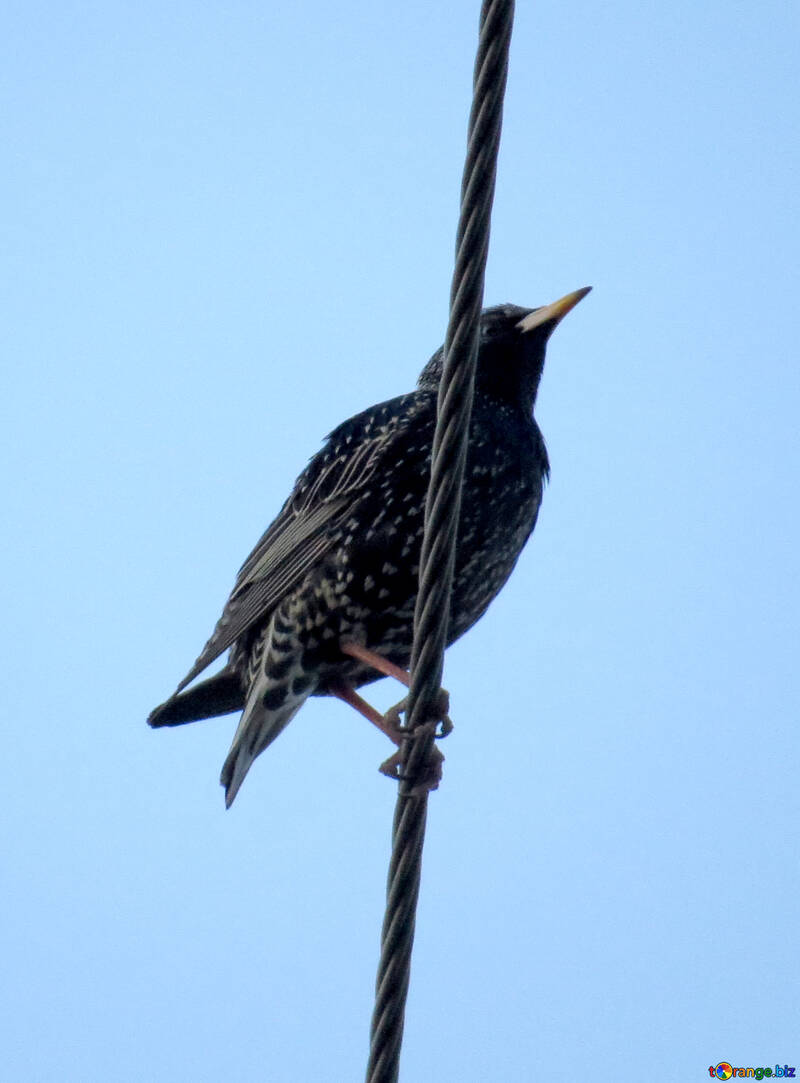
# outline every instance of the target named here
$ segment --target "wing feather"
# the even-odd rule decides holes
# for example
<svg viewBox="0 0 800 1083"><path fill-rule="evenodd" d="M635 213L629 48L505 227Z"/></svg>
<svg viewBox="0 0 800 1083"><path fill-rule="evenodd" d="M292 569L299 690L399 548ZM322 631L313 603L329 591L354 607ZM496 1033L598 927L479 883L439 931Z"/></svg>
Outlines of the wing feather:
<svg viewBox="0 0 800 1083"><path fill-rule="evenodd" d="M381 464L391 467L389 452L411 419L422 410L435 411L435 402L430 395L417 392L376 406L353 418L331 433L326 444L312 460L296 482L293 493L240 569L233 591L211 636L194 665L178 687L176 694L193 681L205 668L275 607L340 540L347 524L367 490L371 479Z"/></svg>

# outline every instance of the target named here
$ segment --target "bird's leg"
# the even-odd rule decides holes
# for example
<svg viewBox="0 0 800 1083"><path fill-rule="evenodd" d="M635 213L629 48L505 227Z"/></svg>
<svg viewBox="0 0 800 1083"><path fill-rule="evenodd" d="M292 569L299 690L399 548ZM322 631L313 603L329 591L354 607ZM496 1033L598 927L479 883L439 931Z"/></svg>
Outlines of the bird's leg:
<svg viewBox="0 0 800 1083"><path fill-rule="evenodd" d="M351 641L340 642L340 648L342 652L388 676L393 677L406 686L410 687L410 676L407 671L365 647Z"/></svg>
<svg viewBox="0 0 800 1083"><path fill-rule="evenodd" d="M370 649L350 641L340 642L340 648L342 652L387 676L393 677L409 688L410 684L410 673ZM453 730L453 724L448 715L449 707L449 692L440 687L434 707L441 730L436 736L441 737L447 736ZM383 717L384 722L395 730L400 730L400 715L405 712L408 697L404 697L400 702L389 709ZM360 697L356 696L360 703L376 714L375 710ZM355 706L358 710L372 721L372 715L365 713L361 706ZM355 692L349 688L350 693L355 696Z"/></svg>
<svg viewBox="0 0 800 1083"><path fill-rule="evenodd" d="M418 727L412 732L401 726L400 715L406 712L408 700L407 696L382 715L348 685L342 684L331 689L332 693L351 705L391 739L398 747L397 751L380 765L379 771L396 780L401 780L402 755L400 745L402 740L420 735L427 726L441 727L438 737L446 736L453 730L453 724L449 717L449 694L444 688L440 688L433 706L432 718ZM410 673L370 649L351 641L340 642L340 648L343 653L387 676L393 677L406 686L410 687ZM444 756L437 748L432 747L427 777L420 781L416 789L421 792L437 788L441 779Z"/></svg>
<svg viewBox="0 0 800 1083"><path fill-rule="evenodd" d="M371 722L395 744L399 746L402 736L399 723L399 712L396 718L392 714L392 709L385 716L365 700L350 686L343 682L330 686L330 693L348 704L364 717Z"/></svg>

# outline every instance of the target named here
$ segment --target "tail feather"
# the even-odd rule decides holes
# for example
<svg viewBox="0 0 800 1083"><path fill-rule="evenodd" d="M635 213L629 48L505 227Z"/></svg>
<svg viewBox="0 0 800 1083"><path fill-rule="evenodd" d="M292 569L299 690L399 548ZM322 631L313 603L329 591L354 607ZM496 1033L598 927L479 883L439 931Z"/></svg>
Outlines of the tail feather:
<svg viewBox="0 0 800 1083"><path fill-rule="evenodd" d="M147 720L151 727L175 726L215 716L241 711L245 705L245 694L240 677L235 671L227 669L213 677L200 683L187 691L176 694L151 712Z"/></svg>
<svg viewBox="0 0 800 1083"><path fill-rule="evenodd" d="M287 695L283 704L275 709L268 709L263 704L264 687L262 681L256 681L248 698L247 704L221 772L220 781L225 790L225 808L230 808L253 762L278 736L289 723L308 697L308 693L298 696Z"/></svg>

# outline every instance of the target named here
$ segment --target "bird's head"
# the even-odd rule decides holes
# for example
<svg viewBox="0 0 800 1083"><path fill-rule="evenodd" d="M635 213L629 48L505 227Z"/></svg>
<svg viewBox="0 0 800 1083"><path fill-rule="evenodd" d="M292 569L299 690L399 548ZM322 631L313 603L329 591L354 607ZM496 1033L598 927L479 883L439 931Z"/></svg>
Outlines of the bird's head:
<svg viewBox="0 0 800 1083"><path fill-rule="evenodd" d="M528 413L532 410L543 369L547 344L550 336L564 316L587 295L592 287L583 287L549 305L533 309L505 304L484 309L481 316L478 358L476 376L476 390L497 400L520 406ZM443 346L431 358L419 378L419 387L438 387L443 367Z"/></svg>

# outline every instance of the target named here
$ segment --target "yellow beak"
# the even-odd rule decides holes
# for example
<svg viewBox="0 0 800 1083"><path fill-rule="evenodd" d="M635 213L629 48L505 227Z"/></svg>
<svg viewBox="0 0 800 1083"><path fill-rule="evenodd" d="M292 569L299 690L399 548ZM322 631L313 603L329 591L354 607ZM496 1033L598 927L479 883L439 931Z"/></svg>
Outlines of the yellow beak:
<svg viewBox="0 0 800 1083"><path fill-rule="evenodd" d="M537 309L525 316L516 326L524 333L547 323L552 323L553 328L591 291L591 287L584 287L566 295L559 300L549 305Z"/></svg>

